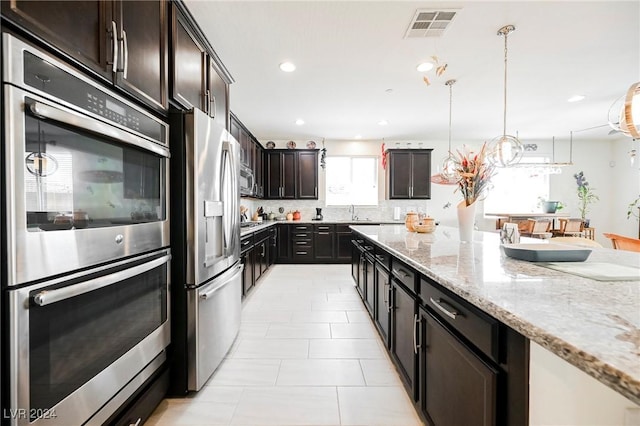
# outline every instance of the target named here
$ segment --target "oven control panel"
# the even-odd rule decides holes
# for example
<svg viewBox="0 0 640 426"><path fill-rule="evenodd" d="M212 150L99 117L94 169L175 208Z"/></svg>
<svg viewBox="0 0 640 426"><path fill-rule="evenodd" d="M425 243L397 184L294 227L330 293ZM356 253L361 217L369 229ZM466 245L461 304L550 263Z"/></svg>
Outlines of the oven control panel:
<svg viewBox="0 0 640 426"><path fill-rule="evenodd" d="M86 108L91 111L109 120L136 131L140 131L140 118L134 114L128 113L127 109L109 99L105 99L92 93L86 93L87 101Z"/></svg>

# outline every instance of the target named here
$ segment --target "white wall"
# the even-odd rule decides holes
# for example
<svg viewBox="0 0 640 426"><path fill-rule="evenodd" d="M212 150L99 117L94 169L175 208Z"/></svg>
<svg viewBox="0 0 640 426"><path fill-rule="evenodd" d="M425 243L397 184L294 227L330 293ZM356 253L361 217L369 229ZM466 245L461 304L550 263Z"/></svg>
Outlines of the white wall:
<svg viewBox="0 0 640 426"><path fill-rule="evenodd" d="M638 221L634 218L626 220L627 205L640 195L640 157L636 161L635 168L630 168L628 152L633 144L640 151L638 143L625 136L609 137L597 141L586 140L578 134L574 137L572 155L574 165L564 167L562 173L550 177L550 197L566 204L566 213L579 218L577 191L577 186L573 175L582 170L590 184L600 198L592 207L588 216L591 220L591 226L596 228L596 240L606 247L610 247L610 242L602 236L602 232L611 232L638 238ZM455 190L456 186L432 185L432 200L385 200L385 172L379 162L379 206L375 208L357 207L358 217L379 220L392 220L393 207L401 206L403 214L409 209L418 209L426 212L444 225L457 226L455 207L462 198ZM315 207L322 207L325 219L343 219L349 216L347 207L326 207L324 201L325 188L324 169L319 168L319 201L277 201L244 199L242 203L254 209L261 205L268 211L277 211L277 207L282 206L287 210L298 209L303 213L303 219L310 219L315 213ZM382 140L364 141L344 141L328 140L323 143L328 156L347 155L380 156ZM386 141L387 148L403 147L432 148L432 175L446 155L448 148L446 141L427 142L411 141ZM569 162L569 142L566 138L556 140L554 153L556 162ZM495 230L495 219L483 218L484 209L482 203L478 206L476 222L480 230ZM525 142L538 144L537 154L552 155L552 141L536 141L526 140ZM466 142L469 147L480 148L482 140ZM297 148L304 148L308 141L296 140ZM287 141L276 141L276 148L285 148ZM465 142L455 141L452 145L453 149L461 147ZM317 148L323 148L322 142L316 140Z"/></svg>

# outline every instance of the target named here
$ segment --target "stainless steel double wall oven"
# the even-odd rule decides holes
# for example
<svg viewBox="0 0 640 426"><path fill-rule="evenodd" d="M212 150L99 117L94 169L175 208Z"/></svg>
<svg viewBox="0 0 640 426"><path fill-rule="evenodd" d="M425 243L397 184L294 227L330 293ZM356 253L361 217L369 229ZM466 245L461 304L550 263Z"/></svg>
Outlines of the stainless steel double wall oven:
<svg viewBox="0 0 640 426"><path fill-rule="evenodd" d="M169 249L168 174L169 170L168 125L142 109L46 53L5 32L2 36L3 48L4 136L4 204L6 269L3 284L9 323L3 331L9 346L9 409L11 424L68 424L103 423L163 364L170 338L169 317L169 283L171 255Z"/></svg>

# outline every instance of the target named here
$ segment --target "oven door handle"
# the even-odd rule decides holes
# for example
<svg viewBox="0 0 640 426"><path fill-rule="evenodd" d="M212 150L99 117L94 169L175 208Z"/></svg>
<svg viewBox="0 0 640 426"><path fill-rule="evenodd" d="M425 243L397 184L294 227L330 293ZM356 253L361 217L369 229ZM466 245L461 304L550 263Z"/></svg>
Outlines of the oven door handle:
<svg viewBox="0 0 640 426"><path fill-rule="evenodd" d="M64 110L39 101L29 99L24 102L28 108L25 108L38 118L50 120L66 124L70 126L82 129L90 133L102 135L115 140L133 145L167 158L171 156L168 149L122 130L114 126L109 125L98 120L69 110Z"/></svg>
<svg viewBox="0 0 640 426"><path fill-rule="evenodd" d="M34 302L40 306L45 306L90 292L116 283L143 273L151 270L167 262L171 259L171 255L166 255L159 258L137 266L101 277L89 280L72 286L51 290L45 290L39 293L34 296Z"/></svg>

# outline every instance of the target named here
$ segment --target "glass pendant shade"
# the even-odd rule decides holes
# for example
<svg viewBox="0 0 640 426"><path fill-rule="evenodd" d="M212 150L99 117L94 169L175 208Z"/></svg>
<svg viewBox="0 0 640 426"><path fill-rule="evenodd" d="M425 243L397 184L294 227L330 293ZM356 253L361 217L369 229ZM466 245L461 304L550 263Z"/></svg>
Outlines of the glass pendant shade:
<svg viewBox="0 0 640 426"><path fill-rule="evenodd" d="M441 175L444 180L450 182L455 182L459 179L456 170L456 165L454 159L450 153L443 161L441 168Z"/></svg>
<svg viewBox="0 0 640 426"><path fill-rule="evenodd" d="M489 160L494 164L500 167L507 167L518 163L523 155L524 149L522 144L516 136L506 135L501 135L491 140L489 146Z"/></svg>

